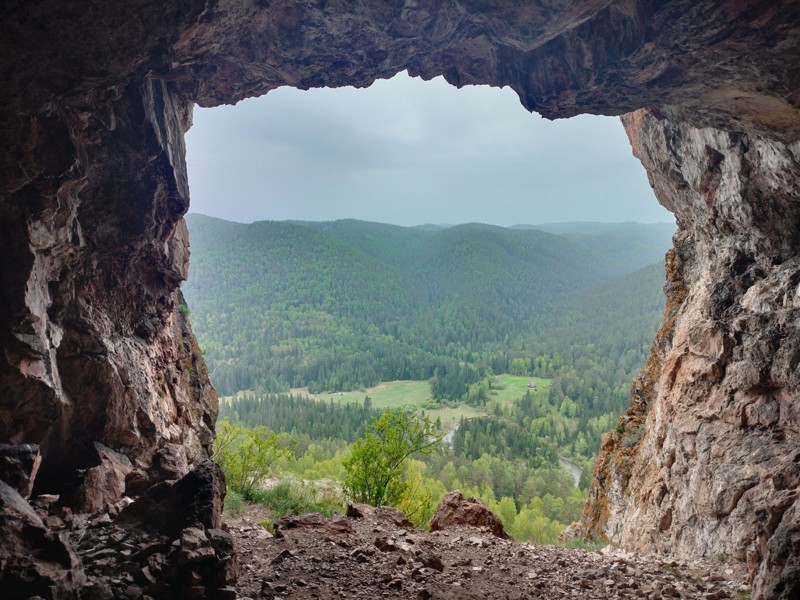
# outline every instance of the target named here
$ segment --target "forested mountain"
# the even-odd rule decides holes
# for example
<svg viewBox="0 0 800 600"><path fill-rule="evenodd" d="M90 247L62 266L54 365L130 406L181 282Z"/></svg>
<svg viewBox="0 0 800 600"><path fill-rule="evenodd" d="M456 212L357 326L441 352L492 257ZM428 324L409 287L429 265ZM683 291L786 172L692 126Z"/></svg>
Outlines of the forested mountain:
<svg viewBox="0 0 800 600"><path fill-rule="evenodd" d="M593 402L619 405L635 368L640 367L661 314L662 266L636 271L651 262L653 246L659 246L661 258L668 245L662 233L668 228L629 224L556 234L536 229L515 229L473 224L441 228L409 228L350 220L330 222L258 222L246 225L188 214L192 254L190 278L182 288L192 312L192 322L220 394L251 388L277 392L308 385L310 391L355 389L394 379L433 379L435 397L456 400L489 373L516 372L559 378L562 391L577 370L582 381L597 376Z"/></svg>
<svg viewBox="0 0 800 600"><path fill-rule="evenodd" d="M189 214L192 249L191 275L184 288L194 327L220 394L246 391L222 402L220 415L246 427L265 426L293 437L295 456L282 467L303 479L342 480L342 463L369 420L388 409L426 411L438 423L449 415L450 441L408 467L431 512L445 491L456 488L482 499L503 518L507 528L521 540L551 543L565 526L579 516L593 462L601 440L628 403L630 383L645 360L663 309L663 260L672 226L558 224L545 231L530 227L505 228L476 224L408 228L349 220L330 222L262 222L244 225ZM408 385L420 390L413 403L393 400L388 391ZM560 464L568 459L580 474L580 490ZM328 390L324 400L288 390L306 385L310 394ZM393 380L425 380L383 384L368 391L341 394Z"/></svg>

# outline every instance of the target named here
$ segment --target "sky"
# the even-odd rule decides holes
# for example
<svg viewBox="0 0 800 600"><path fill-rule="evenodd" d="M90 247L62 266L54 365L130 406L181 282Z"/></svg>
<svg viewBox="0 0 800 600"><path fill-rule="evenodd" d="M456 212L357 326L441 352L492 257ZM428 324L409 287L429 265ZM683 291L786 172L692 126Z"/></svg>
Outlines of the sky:
<svg viewBox="0 0 800 600"><path fill-rule="evenodd" d="M342 88L304 91L282 87L262 97L211 109L195 107L193 125L186 137L191 201L190 211L244 223L260 220L331 220L349 218L403 225L479 222L504 226L572 221L637 222L667 222L675 219L657 203L642 166L634 157L619 119L584 115L566 120L548 121L525 110L512 90L470 85L458 90L440 78L425 82L402 73L389 80L379 80L368 89Z"/></svg>

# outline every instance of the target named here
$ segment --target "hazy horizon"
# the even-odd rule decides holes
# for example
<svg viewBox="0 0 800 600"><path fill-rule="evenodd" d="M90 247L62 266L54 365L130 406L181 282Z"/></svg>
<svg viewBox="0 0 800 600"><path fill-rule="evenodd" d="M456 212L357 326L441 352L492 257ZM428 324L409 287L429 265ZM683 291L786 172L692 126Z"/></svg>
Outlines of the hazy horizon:
<svg viewBox="0 0 800 600"><path fill-rule="evenodd" d="M186 137L192 211L238 222L265 220L310 220L327 221L349 218L407 226L432 223L477 222L507 227L517 224L545 224L577 221L600 222L669 222L672 215L657 203L641 163L634 157L619 118L584 115L552 122L524 110L513 90L470 85L458 90L439 77L425 82L402 73L389 80L380 80L367 89L346 88L302 90L281 87L262 97L211 109L194 108L194 123Z"/></svg>
<svg viewBox="0 0 800 600"><path fill-rule="evenodd" d="M282 219L258 219L247 221L242 221L206 214L190 209L187 214L217 219L238 224L247 225L259 222L311 222L318 223L344 221L348 220L410 228L429 227L436 227L445 228L471 224L495 226L508 229L522 227L538 227L577 224L610 225L632 224L639 225L675 224L675 218L668 218L663 220L646 222L630 220L614 221L595 221L578 219L566 221L560 221L537 223L514 223L510 225L500 225L478 221L469 221L445 223L419 223L408 225L354 217L343 217L335 219L296 219L292 218Z"/></svg>

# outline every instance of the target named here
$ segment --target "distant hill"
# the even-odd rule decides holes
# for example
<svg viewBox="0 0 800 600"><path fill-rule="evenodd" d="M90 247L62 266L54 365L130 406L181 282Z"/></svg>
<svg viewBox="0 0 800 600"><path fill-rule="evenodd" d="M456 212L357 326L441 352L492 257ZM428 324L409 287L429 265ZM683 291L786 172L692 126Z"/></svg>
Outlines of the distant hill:
<svg viewBox="0 0 800 600"><path fill-rule="evenodd" d="M259 222L242 225L191 213L188 217L192 255L190 277L182 288L192 311L191 320L212 371L212 380L222 394L257 388L273 391L308 385L311 389L348 390L389 380L438 378L440 396L456 398L489 370L505 373L516 358L534 369L531 353L552 356L539 367L554 372L564 367L561 346L585 329L588 337L615 339L615 346L636 345L637 360L644 360L641 340L651 338L660 317L663 266L639 271L662 257L670 242L663 227L634 224L587 224L561 235L539 229L505 228L481 224L412 228L352 220L325 222ZM629 351L609 349L597 366ZM637 312L625 303L646 307Z"/></svg>
<svg viewBox="0 0 800 600"><path fill-rule="evenodd" d="M436 231L447 228L453 226L450 225L426 224L414 226L410 228L425 231Z"/></svg>
<svg viewBox="0 0 800 600"><path fill-rule="evenodd" d="M654 223L621 222L607 223L585 221L572 221L534 225L526 224L511 225L510 229L535 229L560 235L569 234L603 235L614 234L629 235L636 233L642 235L657 236L672 235L676 228L675 223L660 222Z"/></svg>
<svg viewBox="0 0 800 600"><path fill-rule="evenodd" d="M630 222L618 223L566 222L531 226L514 226L515 228L534 229L560 235L580 244L587 249L627 272L658 261L663 261L665 252L671 245L671 239L676 230L675 223L657 223L645 224Z"/></svg>

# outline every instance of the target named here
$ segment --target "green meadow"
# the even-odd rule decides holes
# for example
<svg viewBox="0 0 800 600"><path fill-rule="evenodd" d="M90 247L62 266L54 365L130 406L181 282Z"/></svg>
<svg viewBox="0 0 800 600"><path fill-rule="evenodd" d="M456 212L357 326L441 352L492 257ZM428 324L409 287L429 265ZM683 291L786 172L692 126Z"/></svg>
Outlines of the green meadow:
<svg viewBox="0 0 800 600"><path fill-rule="evenodd" d="M313 399L328 402L332 400L341 404L354 403L363 403L366 396L371 397L373 408L386 409L391 409L419 407L424 403L431 400L431 390L428 381L394 381L382 383L374 387L347 392L325 392L318 394L309 394L307 388L295 388L291 390L291 394L298 394L307 396Z"/></svg>
<svg viewBox="0 0 800 600"><path fill-rule="evenodd" d="M307 396L313 399L328 402L332 401L343 404L352 403L363 403L366 396L370 396L373 408L384 409L412 409L416 411L423 411L434 419L439 418L444 429L452 429L463 417L468 419L486 415L499 403L505 408L510 408L513 401L524 396L528 389L528 384L532 381L536 382L536 393L546 393L550 383L549 379L503 374L495 377L496 387L490 391L490 400L487 407L476 407L462 403L434 408L430 408L432 404L430 384L426 381L400 381L384 382L374 387L346 392L325 392L318 394L309 394L307 388L293 388L290 393Z"/></svg>
<svg viewBox="0 0 800 600"><path fill-rule="evenodd" d="M506 374L502 374L495 377L499 389L491 389L490 394L491 402L496 402L508 408L512 401L523 397L528 390L528 384L532 381L536 383L536 393L545 393L549 388L550 384L550 380L536 377L524 376L517 376Z"/></svg>

